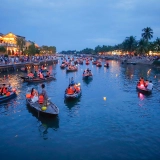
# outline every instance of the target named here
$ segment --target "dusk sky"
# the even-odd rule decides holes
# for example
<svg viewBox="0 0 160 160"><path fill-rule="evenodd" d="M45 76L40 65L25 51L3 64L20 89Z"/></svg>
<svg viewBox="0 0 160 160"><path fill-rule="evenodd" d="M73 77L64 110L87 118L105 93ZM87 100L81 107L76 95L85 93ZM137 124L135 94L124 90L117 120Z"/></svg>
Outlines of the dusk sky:
<svg viewBox="0 0 160 160"><path fill-rule="evenodd" d="M0 25L0 33L7 34L8 32L12 32L18 35L25 36L27 40L35 41L39 46L44 45L52 45L57 47L57 51L68 50L81 50L85 48L94 48L98 45L114 45L120 43L127 37L132 35L136 36L137 40L141 38L142 29L146 27L151 27L154 33L153 40L160 36L160 0L25 0L0 0L0 8L1 12L0 17L1 22Z"/></svg>

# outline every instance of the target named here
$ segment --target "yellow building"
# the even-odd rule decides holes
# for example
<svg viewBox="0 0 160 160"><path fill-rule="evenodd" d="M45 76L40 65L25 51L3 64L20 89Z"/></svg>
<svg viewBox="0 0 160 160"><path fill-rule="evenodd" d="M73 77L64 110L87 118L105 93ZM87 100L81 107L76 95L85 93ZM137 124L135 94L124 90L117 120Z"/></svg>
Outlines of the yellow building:
<svg viewBox="0 0 160 160"><path fill-rule="evenodd" d="M17 46L16 38L20 38L24 39L25 43L24 47L24 51L26 49L28 49L29 45L30 45L34 42L28 41L26 41L25 37L13 34L14 33L10 32L6 34L5 35L1 33L0 34L0 46L3 46L7 49L7 53L9 53L8 51L10 51L11 55L17 54L21 54L20 53ZM39 45L35 44L36 47L39 47L37 46Z"/></svg>

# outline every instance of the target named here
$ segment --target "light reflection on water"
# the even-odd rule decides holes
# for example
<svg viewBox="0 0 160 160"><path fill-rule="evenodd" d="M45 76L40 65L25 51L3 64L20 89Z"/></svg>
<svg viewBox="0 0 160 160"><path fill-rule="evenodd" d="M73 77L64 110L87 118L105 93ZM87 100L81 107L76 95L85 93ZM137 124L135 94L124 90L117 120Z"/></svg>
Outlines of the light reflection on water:
<svg viewBox="0 0 160 160"><path fill-rule="evenodd" d="M17 158L17 152L20 152L19 157L24 158L24 156L28 159L53 159L54 156L57 159L81 159L157 159L160 155L159 151L160 147L160 115L159 117L160 111L159 106L160 102L159 91L154 89L152 94L148 96L137 92L136 89L136 84L140 76L142 76L146 79L151 79L156 86L160 86L159 82L160 80L159 71L149 66L120 64L118 61L109 61L110 66L109 68L101 67L97 67L91 63L87 67L85 64L81 65L78 65L78 72L66 73L66 71L60 69L61 60L59 60L59 64L48 67L51 72L56 74L56 81L48 82L46 84L46 88L49 96L54 103L59 107L60 111L59 116L51 118L45 118L32 111L26 106L25 99L25 95L26 91L33 87L40 91L40 84L30 84L23 83L19 77L19 74L24 75L25 73L21 72L9 73L5 73L10 75L9 81L13 86L17 88L17 97L0 105L0 129L1 135L0 139L1 156L3 158ZM68 85L70 77L74 77L75 81L81 83L82 91L82 95L79 99L72 101L68 101L64 100L64 91ZM82 79L82 73L86 68L90 68L93 73L93 79L87 81ZM47 148L47 155L43 152ZM107 100L103 100L105 96Z"/></svg>

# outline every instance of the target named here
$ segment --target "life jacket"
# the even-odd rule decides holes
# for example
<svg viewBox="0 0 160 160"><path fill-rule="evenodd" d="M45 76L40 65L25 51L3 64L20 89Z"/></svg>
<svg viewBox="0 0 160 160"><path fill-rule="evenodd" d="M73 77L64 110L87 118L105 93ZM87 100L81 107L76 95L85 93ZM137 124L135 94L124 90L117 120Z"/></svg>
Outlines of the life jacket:
<svg viewBox="0 0 160 160"><path fill-rule="evenodd" d="M5 87L6 88L2 88L2 93L5 94L7 93L7 88Z"/></svg>
<svg viewBox="0 0 160 160"><path fill-rule="evenodd" d="M6 96L10 96L10 92L8 92L7 91Z"/></svg>
<svg viewBox="0 0 160 160"><path fill-rule="evenodd" d="M74 86L74 87L77 93L78 91L79 93L80 89L78 86Z"/></svg>
<svg viewBox="0 0 160 160"><path fill-rule="evenodd" d="M40 72L39 77L43 79L44 78L42 72L41 74Z"/></svg>
<svg viewBox="0 0 160 160"><path fill-rule="evenodd" d="M71 94L70 95L74 94L74 92L72 88L68 88L67 90L67 94Z"/></svg>
<svg viewBox="0 0 160 160"><path fill-rule="evenodd" d="M29 77L33 77L34 76L33 73L29 73L28 76Z"/></svg>
<svg viewBox="0 0 160 160"><path fill-rule="evenodd" d="M29 99L27 98L31 98L31 94L26 94L26 98Z"/></svg>
<svg viewBox="0 0 160 160"><path fill-rule="evenodd" d="M43 104L44 102L44 96L43 95L39 95L39 99L38 100L39 104Z"/></svg>

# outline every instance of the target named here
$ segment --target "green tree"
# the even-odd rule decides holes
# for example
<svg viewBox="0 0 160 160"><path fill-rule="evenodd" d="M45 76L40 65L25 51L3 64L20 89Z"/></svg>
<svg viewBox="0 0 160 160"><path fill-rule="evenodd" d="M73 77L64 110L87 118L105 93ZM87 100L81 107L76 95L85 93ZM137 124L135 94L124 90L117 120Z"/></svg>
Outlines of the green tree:
<svg viewBox="0 0 160 160"><path fill-rule="evenodd" d="M25 39L21 37L16 37L16 43L19 50L20 51L24 52L23 51L23 49L26 43Z"/></svg>
<svg viewBox="0 0 160 160"><path fill-rule="evenodd" d="M30 55L35 55L37 50L34 43L33 43L27 48L29 49L25 52L28 53Z"/></svg>
<svg viewBox="0 0 160 160"><path fill-rule="evenodd" d="M158 38L154 41L154 51L160 52L160 38L156 37Z"/></svg>
<svg viewBox="0 0 160 160"><path fill-rule="evenodd" d="M0 52L5 53L6 52L6 48L4 46L0 46Z"/></svg>
<svg viewBox="0 0 160 160"><path fill-rule="evenodd" d="M149 48L148 41L147 41L143 39L141 39L138 44L137 48L136 52L137 50L137 53L141 54L145 54L148 53Z"/></svg>
<svg viewBox="0 0 160 160"><path fill-rule="evenodd" d="M147 41L151 39L152 37L153 39L153 30L149 27L147 27L143 29L142 30L143 33L141 35L143 39Z"/></svg>
<svg viewBox="0 0 160 160"><path fill-rule="evenodd" d="M127 51L131 53L132 52L136 50L137 44L136 38L133 36L129 36L131 37L126 37L126 38L122 44L124 52L125 51Z"/></svg>

